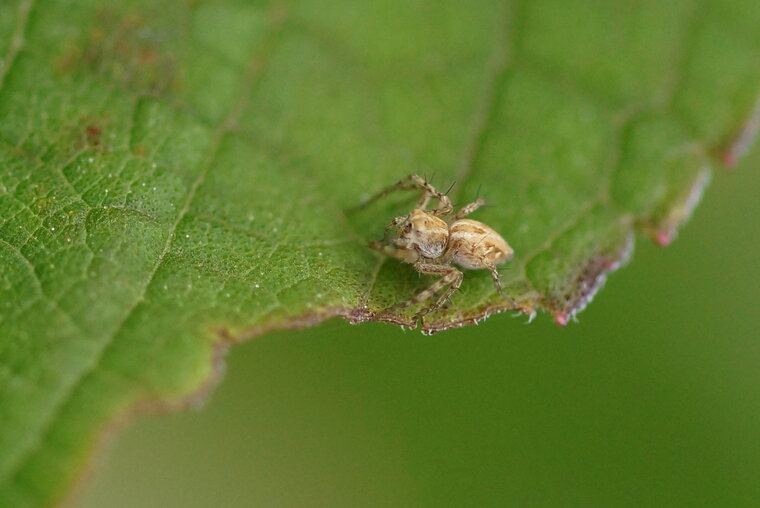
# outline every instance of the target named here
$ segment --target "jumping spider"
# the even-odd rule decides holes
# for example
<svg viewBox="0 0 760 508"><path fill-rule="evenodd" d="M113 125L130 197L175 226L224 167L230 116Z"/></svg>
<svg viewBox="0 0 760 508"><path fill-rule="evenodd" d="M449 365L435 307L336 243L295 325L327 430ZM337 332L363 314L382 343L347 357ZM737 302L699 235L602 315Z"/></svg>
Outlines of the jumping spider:
<svg viewBox="0 0 760 508"><path fill-rule="evenodd" d="M483 206L484 200L478 199L455 212L448 195L437 190L419 175L410 175L395 184L380 191L365 202L364 206L397 190L413 190L424 191L422 196L412 211L407 215L394 218L386 228L385 238L380 242L371 242L369 246L378 251L412 265L419 273L442 276L437 281L411 299L389 307L385 312L392 311L428 301L437 293L448 286L432 305L425 307L415 315L415 320L441 307L460 286L464 274L451 264L456 264L465 269L486 269L490 271L494 285L501 295L501 285L496 266L511 259L514 251L497 232L481 222L463 218ZM433 199L438 201L437 208L427 209L428 205Z"/></svg>

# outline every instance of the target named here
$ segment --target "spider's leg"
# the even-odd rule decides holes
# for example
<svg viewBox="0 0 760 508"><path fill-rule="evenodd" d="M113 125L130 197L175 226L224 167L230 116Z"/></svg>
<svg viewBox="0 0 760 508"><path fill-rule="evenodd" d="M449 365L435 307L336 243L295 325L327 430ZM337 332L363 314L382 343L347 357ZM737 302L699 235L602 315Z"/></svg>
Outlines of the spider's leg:
<svg viewBox="0 0 760 508"><path fill-rule="evenodd" d="M436 281L427 288L408 300L394 305L382 312L386 313L401 309L428 301L437 293L442 289L449 285L447 290L431 305L421 310L414 318L417 318L441 307L450 296L461 284L463 277L462 272L449 265L439 265L435 264L418 262L413 265L420 273L434 275L441 275L441 278Z"/></svg>
<svg viewBox="0 0 760 508"><path fill-rule="evenodd" d="M453 206L447 194L439 191L424 179L417 175L410 175L410 178L414 181L417 186L425 191L425 194L420 202L423 206L418 206L418 208L424 209L431 198L438 200L438 207L432 210L434 215L439 216L448 215L453 210Z"/></svg>
<svg viewBox="0 0 760 508"><path fill-rule="evenodd" d="M415 207L415 208L425 210L433 196L429 193L425 192L420 199Z"/></svg>
<svg viewBox="0 0 760 508"><path fill-rule="evenodd" d="M368 198L357 207L360 208L364 208L376 201L397 191L404 190L424 190L412 179L417 175L408 175L408 176L391 185L380 190Z"/></svg>
<svg viewBox="0 0 760 508"><path fill-rule="evenodd" d="M500 279L499 274L495 266L486 265L486 269L490 271L494 286L499 294L499 295L504 296Z"/></svg>
<svg viewBox="0 0 760 508"><path fill-rule="evenodd" d="M478 198L477 200L463 207L454 215L453 220L458 220L472 213L478 209L486 203L482 198Z"/></svg>
<svg viewBox="0 0 760 508"><path fill-rule="evenodd" d="M392 220L386 225L385 229L386 235L389 230L390 230L396 227L397 227L404 222L407 218L407 216L400 216L396 217Z"/></svg>
<svg viewBox="0 0 760 508"><path fill-rule="evenodd" d="M382 242L371 242L367 245L373 249L386 255L407 263L413 263L417 260L419 256L415 251L399 248L391 243L384 241Z"/></svg>
<svg viewBox="0 0 760 508"><path fill-rule="evenodd" d="M439 191L420 176L416 175L409 175L396 183L379 191L360 204L357 208L364 208L381 198L400 190L419 190L424 192L418 203L418 208L424 209L427 205L430 199L437 199L440 205L433 212L437 215L444 215L450 213L453 208L448 197Z"/></svg>
<svg viewBox="0 0 760 508"><path fill-rule="evenodd" d="M442 308L450 298L453 293L458 290L461 285L463 279L463 275L461 271L452 268L455 273L451 277L451 283L447 289L440 295L434 304L422 309L415 315L415 319L418 319L435 310Z"/></svg>

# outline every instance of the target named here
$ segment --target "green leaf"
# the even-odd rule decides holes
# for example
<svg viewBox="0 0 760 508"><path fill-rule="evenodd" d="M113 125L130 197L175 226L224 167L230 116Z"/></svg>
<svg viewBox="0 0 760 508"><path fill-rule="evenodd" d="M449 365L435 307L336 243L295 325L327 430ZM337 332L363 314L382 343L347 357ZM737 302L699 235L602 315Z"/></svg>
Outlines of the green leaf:
<svg viewBox="0 0 760 508"><path fill-rule="evenodd" d="M501 270L505 297L495 294L488 272L469 272L449 308L428 315L421 328L431 332L476 321L494 311L546 309L563 324L587 303L608 272L627 258L637 229L666 244L690 214L718 158L732 164L747 147L760 118L757 101L760 78L760 11L755 0L606 2L599 0L508 2L247 2L242 0L165 2L131 0L111 5L93 0L10 0L0 4L0 319L0 504L15 507L42 506L62 497L86 463L97 438L115 417L137 406L183 407L208 385L225 345L272 329L305 326L336 315L362 322L429 285L408 265L379 259L365 244L381 237L386 222L413 204L400 195L351 215L346 212L372 193L410 173L427 173L443 189L455 180L454 201L463 205L479 192L492 206L473 215L501 232L515 249L515 259ZM382 318L411 326L411 310Z"/></svg>

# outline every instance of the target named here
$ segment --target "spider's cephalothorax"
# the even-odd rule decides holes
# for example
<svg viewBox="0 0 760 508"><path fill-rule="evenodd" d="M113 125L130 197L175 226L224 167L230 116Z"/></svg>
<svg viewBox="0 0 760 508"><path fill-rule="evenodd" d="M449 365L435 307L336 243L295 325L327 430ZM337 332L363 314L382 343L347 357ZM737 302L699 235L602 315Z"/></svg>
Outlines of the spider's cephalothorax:
<svg viewBox="0 0 760 508"><path fill-rule="evenodd" d="M448 286L434 303L422 309L415 317L420 317L442 306L455 290L460 287L463 277L463 273L451 265L456 264L466 269L486 269L490 271L495 287L501 292L500 280L496 266L512 258L513 250L495 230L480 222L463 218L485 204L479 199L455 212L448 197L439 191L418 175L411 175L381 191L368 200L366 204L397 190L422 190L423 194L416 206L408 215L394 218L387 227L385 240L378 242L371 242L370 247L405 262L413 264L418 271L425 274L440 275L440 279L411 299L395 305L386 310L393 310L424 302ZM438 200L438 207L431 209L426 208L432 199Z"/></svg>
<svg viewBox="0 0 760 508"><path fill-rule="evenodd" d="M445 221L428 212L416 208L407 216L398 218L401 222L398 226L395 237L390 245L396 249L408 251L404 256L404 260L415 263L419 258L436 259L444 254L449 238L449 226Z"/></svg>

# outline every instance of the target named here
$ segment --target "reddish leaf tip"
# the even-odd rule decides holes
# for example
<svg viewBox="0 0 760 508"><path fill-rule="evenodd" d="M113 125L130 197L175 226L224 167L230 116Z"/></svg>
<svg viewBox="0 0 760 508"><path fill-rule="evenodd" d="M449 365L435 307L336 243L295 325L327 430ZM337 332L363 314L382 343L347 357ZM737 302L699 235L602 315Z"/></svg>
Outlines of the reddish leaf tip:
<svg viewBox="0 0 760 508"><path fill-rule="evenodd" d="M737 157L733 150L729 149L729 150L724 151L721 157L721 160L726 168L734 168L738 161Z"/></svg>
<svg viewBox="0 0 760 508"><path fill-rule="evenodd" d="M674 237L673 233L668 231L661 231L654 234L654 241L661 247L665 247L669 245L673 241Z"/></svg>

